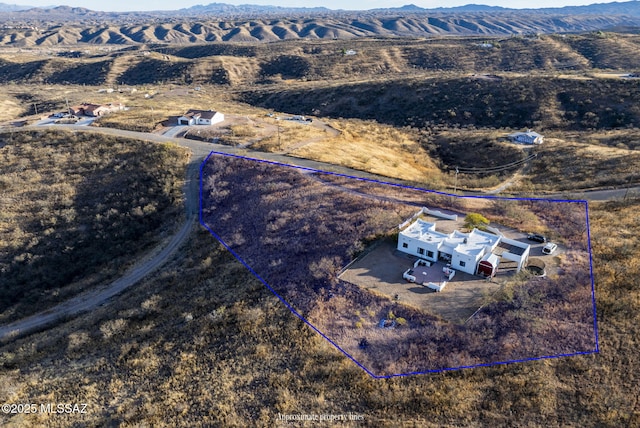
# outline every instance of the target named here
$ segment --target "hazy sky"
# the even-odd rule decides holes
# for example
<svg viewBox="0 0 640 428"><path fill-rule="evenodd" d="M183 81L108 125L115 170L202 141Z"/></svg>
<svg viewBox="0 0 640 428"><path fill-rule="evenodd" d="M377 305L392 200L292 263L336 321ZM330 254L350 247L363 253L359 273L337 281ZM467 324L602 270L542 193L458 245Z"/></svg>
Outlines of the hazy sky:
<svg viewBox="0 0 640 428"><path fill-rule="evenodd" d="M44 0L0 0L4 3L38 6L65 5L77 7L85 7L92 10L115 11L173 10L188 7L199 4L219 3L238 4L260 4L282 6L294 6L309 7L322 6L334 9L362 10L385 7L397 7L412 3L424 8L445 7L459 6L472 3L515 8L526 8L559 7L570 5L582 5L596 3L607 3L607 0L540 0L536 1L528 0L455 0L451 1L439 0L414 1L410 0L317 0L217 0L183 0L178 2L167 0L140 0L136 1L124 0L113 0L105 2L88 2L84 0L62 0L58 1Z"/></svg>

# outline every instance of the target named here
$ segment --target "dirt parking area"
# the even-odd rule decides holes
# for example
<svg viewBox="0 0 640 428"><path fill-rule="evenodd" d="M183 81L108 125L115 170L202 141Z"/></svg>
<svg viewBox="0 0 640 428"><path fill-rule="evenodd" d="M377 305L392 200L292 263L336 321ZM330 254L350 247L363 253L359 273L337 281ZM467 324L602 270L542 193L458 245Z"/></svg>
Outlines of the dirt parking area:
<svg viewBox="0 0 640 428"><path fill-rule="evenodd" d="M443 291L437 292L418 284L408 282L402 278L403 273L408 269L413 267L416 257L405 254L397 250L394 242L388 241L383 241L355 262L340 275L340 279L357 285L369 291L387 296L392 300L396 300L400 303L412 306L451 322L458 323L463 323L480 308L486 298L499 289L501 280L510 274L500 275L490 282L485 279L457 271L453 279L448 283ZM421 267L417 269L426 272L427 277L439 281L443 278L443 263L439 262L429 267Z"/></svg>

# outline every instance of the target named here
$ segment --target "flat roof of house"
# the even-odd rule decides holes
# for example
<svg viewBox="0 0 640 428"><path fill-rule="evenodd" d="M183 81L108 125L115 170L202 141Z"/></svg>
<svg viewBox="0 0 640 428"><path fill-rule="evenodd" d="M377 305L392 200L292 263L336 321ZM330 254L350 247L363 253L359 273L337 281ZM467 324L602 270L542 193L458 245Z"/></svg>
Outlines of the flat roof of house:
<svg viewBox="0 0 640 428"><path fill-rule="evenodd" d="M449 235L435 231L435 223L431 223L420 219L418 219L399 234L425 242L431 242L436 243L444 240L449 237Z"/></svg>
<svg viewBox="0 0 640 428"><path fill-rule="evenodd" d="M471 255L476 255L484 251L484 249L488 246L492 248L500 241L500 237L474 228L470 233L463 233L458 231L454 231L451 241L458 245L453 245L457 251L463 253Z"/></svg>
<svg viewBox="0 0 640 428"><path fill-rule="evenodd" d="M516 138L514 137L522 136L526 136L534 138L541 137L542 137L542 135L536 132L532 131L528 131L526 132L518 132L510 134L509 133L509 137Z"/></svg>

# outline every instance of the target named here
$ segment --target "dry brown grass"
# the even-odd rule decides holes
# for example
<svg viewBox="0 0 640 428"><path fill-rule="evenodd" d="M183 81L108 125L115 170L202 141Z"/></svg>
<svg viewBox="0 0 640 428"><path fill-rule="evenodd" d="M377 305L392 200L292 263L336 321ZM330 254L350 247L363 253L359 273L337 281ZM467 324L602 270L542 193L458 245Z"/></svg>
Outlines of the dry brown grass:
<svg viewBox="0 0 640 428"><path fill-rule="evenodd" d="M601 346L600 354L375 381L295 317L206 232L196 232L174 262L104 308L53 329L0 347L0 401L6 403L64 401L89 403L88 415L0 415L0 424L64 427L80 423L91 425L218 426L277 425L278 412L307 413L357 413L365 416L365 426L394 426L400 423L424 426L507 426L515 423L544 426L635 426L639 420L636 392L640 367L636 355L640 308L637 265L629 263L637 259L639 227L635 218L640 202L620 204L593 204L591 213ZM344 426L364 426L360 423L345 423ZM371 316L364 311L361 315L367 321Z"/></svg>
<svg viewBox="0 0 640 428"><path fill-rule="evenodd" d="M564 140L551 138L534 151L539 155L531 164L531 168L528 172L525 182L529 182L535 189L548 190L565 190L618 185L627 185L640 182L640 152L624 148L610 147L603 145L586 144L572 140Z"/></svg>
<svg viewBox="0 0 640 428"><path fill-rule="evenodd" d="M13 119L19 116L24 112L24 108L19 100L4 92L0 92L0 123Z"/></svg>
<svg viewBox="0 0 640 428"><path fill-rule="evenodd" d="M588 132L575 132L557 135L558 139L563 139L569 141L573 141L596 146L613 147L620 149L626 149L635 150L640 149L640 130L636 128L630 128L632 129L603 130Z"/></svg>
<svg viewBox="0 0 640 428"><path fill-rule="evenodd" d="M4 171L0 178L0 201L3 207L0 213L0 270L3 276L0 288L0 320L5 322L38 311L113 277L134 261L135 255L153 245L161 235L171 230L173 220L181 215L181 188L186 154L182 149L112 137L46 130L41 131L5 133L0 135L0 156Z"/></svg>
<svg viewBox="0 0 640 428"><path fill-rule="evenodd" d="M438 186L442 174L428 154L411 135L387 125L383 125L372 121L328 121L329 125L341 134L312 142L292 151L292 155L310 159L333 163L385 176L417 182L423 182L427 181L432 185Z"/></svg>
<svg viewBox="0 0 640 428"><path fill-rule="evenodd" d="M305 145L315 141L321 141L327 138L328 135L326 131L306 123L299 123L295 121L283 120L274 120L272 130L267 137L258 142L254 143L251 147L254 149L272 152L282 152L287 153L297 148L295 147Z"/></svg>

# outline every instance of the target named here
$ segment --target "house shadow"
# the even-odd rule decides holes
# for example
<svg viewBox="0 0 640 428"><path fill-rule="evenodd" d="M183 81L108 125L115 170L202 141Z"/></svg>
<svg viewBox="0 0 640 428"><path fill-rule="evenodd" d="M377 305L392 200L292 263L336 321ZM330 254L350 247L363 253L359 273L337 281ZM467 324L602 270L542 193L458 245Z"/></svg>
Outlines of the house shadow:
<svg viewBox="0 0 640 428"><path fill-rule="evenodd" d="M160 123L164 126L169 127L178 126L178 120L180 116L176 116L169 116L168 119Z"/></svg>
<svg viewBox="0 0 640 428"><path fill-rule="evenodd" d="M411 287L407 288L407 291L418 294L432 294L437 292L425 286L413 286L415 287Z"/></svg>

